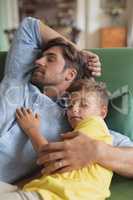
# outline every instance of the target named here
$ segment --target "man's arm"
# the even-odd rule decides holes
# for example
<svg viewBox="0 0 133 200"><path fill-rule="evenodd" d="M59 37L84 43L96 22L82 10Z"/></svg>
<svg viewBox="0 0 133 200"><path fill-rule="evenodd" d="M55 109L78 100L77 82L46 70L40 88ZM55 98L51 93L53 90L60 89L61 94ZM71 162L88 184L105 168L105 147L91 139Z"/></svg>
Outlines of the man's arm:
<svg viewBox="0 0 133 200"><path fill-rule="evenodd" d="M55 38L58 37L63 37L66 41L67 39L46 25L44 25L40 20L30 17L28 17L23 20L18 29L16 33L10 49L7 56L5 71L5 75L9 78L10 77L19 80L23 80L30 72L34 67L34 62L41 51L42 46L50 40ZM96 54L89 52L84 52L85 57L89 58L88 59L88 68L92 73L95 77L101 75L101 64L99 58ZM71 43L77 48L78 48L75 44Z"/></svg>
<svg viewBox="0 0 133 200"><path fill-rule="evenodd" d="M103 166L103 167L108 168L121 175L124 176L132 178L133 176L133 147L115 147L108 145L107 145L104 143L101 143L97 144L97 149L96 162Z"/></svg>
<svg viewBox="0 0 133 200"><path fill-rule="evenodd" d="M46 165L44 164L52 161L53 163L52 167L47 165L48 166L44 167L43 172L47 173L62 172L70 171L72 170L81 168L92 164L93 163L97 163L101 165L106 168L108 168L119 174L124 176L133 177L133 148L131 147L128 148L124 147L126 148L119 147L121 148L114 147L105 143L100 141L94 140L83 134L79 133L68 133L64 135L61 137L65 140L61 142L57 142L49 144L41 149L41 153L37 163L44 166ZM59 158L62 163L63 168L60 168L60 167L59 161L58 163Z"/></svg>
<svg viewBox="0 0 133 200"><path fill-rule="evenodd" d="M49 27L49 26L46 25L41 22L39 24L40 33L42 40L44 44L48 42L48 41L57 37L61 37L65 40L70 43L78 50L82 51L82 53L84 56L84 57L88 63L88 74L90 74L90 72L92 76L100 76L101 74L101 63L98 56L96 54L89 51L85 51L80 49L80 47L73 43L65 37Z"/></svg>
<svg viewBox="0 0 133 200"><path fill-rule="evenodd" d="M20 25L15 35L9 51L7 57L5 69L5 75L6 77L18 80L23 80L27 75L30 70L33 69L33 64L37 56L40 51L41 45L41 38L39 34L39 20L29 17L27 18L25 18Z"/></svg>

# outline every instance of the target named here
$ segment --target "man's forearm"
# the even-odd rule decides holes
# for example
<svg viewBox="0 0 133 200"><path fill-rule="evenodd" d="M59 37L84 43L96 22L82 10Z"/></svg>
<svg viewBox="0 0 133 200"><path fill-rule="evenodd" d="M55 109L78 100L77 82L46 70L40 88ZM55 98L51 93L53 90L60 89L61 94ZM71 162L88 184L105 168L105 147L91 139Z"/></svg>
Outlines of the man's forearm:
<svg viewBox="0 0 133 200"><path fill-rule="evenodd" d="M114 147L110 145L98 141L97 155L96 158L98 163L104 167L110 169L115 172L121 175L129 177L133 177L133 148L131 147L126 147L120 148Z"/></svg>
<svg viewBox="0 0 133 200"><path fill-rule="evenodd" d="M46 43L50 40L58 37L61 37L68 42L72 44L75 48L80 50L80 48L75 44L69 40L61 34L57 32L48 26L44 24L40 21L39 27L40 29L40 34L42 39L44 43Z"/></svg>

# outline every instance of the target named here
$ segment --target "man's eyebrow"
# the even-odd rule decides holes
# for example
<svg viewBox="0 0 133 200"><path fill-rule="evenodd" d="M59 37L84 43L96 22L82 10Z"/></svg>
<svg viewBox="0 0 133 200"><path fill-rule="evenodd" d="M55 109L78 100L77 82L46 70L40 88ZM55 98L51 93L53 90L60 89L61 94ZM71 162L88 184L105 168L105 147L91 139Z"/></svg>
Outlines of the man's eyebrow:
<svg viewBox="0 0 133 200"><path fill-rule="evenodd" d="M44 55L42 56L52 56L56 57L56 54L51 52L47 52L42 54Z"/></svg>

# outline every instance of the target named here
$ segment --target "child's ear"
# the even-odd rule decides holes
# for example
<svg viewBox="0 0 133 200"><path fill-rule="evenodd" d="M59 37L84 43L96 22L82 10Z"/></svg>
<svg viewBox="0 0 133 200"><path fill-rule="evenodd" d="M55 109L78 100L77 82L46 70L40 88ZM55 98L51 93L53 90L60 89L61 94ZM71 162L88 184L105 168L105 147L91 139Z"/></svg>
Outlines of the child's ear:
<svg viewBox="0 0 133 200"><path fill-rule="evenodd" d="M101 107L101 116L104 120L107 115L108 110L107 106L103 105Z"/></svg>

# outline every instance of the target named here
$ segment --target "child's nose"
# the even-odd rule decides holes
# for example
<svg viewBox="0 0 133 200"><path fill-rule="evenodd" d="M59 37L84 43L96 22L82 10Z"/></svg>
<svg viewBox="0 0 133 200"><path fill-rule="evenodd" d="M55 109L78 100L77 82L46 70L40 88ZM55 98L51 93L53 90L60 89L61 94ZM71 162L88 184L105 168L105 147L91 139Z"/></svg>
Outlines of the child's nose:
<svg viewBox="0 0 133 200"><path fill-rule="evenodd" d="M79 109L77 105L74 105L73 108L73 113L78 113Z"/></svg>

